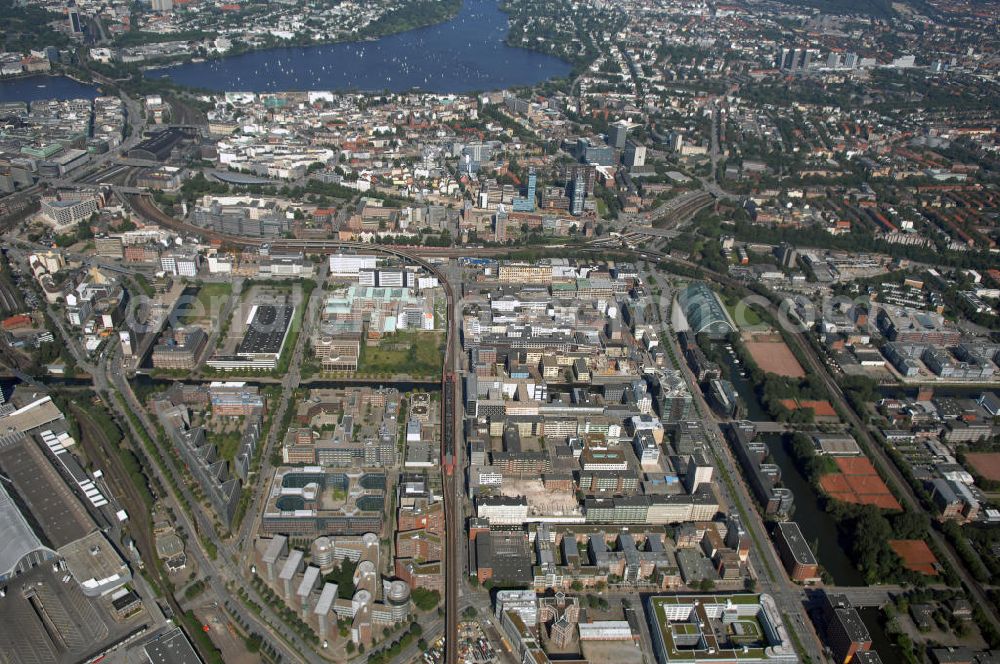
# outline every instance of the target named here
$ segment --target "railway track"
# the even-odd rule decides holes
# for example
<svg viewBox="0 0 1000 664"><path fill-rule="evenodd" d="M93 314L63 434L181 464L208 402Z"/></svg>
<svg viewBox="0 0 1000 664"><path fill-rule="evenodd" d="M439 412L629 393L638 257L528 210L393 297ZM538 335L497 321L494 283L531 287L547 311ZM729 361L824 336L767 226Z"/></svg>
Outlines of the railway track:
<svg viewBox="0 0 1000 664"><path fill-rule="evenodd" d="M447 329L444 362L442 369L441 457L446 525L445 560L445 650L447 664L458 664L458 588L461 572L458 552L462 526L457 494L457 479L456 466L458 461L457 440L458 428L456 419L457 377L453 370L457 340L455 299L453 289L446 275L438 266L422 257L426 253L444 253L439 250L420 248L419 252L401 247L353 242L314 240L273 240L268 242L274 249L298 249L325 253L345 249L355 249L386 254L405 259L423 267L437 277L445 292L447 304ZM240 247L252 247L264 244L265 240L228 235L197 227L174 218L158 208L147 195L125 194L126 201L136 212L153 222L179 233L199 235L209 240ZM507 253L508 249L496 248L495 253Z"/></svg>
<svg viewBox="0 0 1000 664"><path fill-rule="evenodd" d="M456 315L454 294L450 283L442 274L439 278L445 289L447 301L446 323L447 327L446 347L442 372L442 423L441 450L446 528L445 557L445 647L446 664L456 664L458 660L458 589L461 571L458 561L458 543L461 532L461 518L457 496L457 477L462 474L454 472L457 461L456 438L457 434L456 409L456 377L454 373Z"/></svg>
<svg viewBox="0 0 1000 664"><path fill-rule="evenodd" d="M715 197L709 192L703 191L680 203L675 209L671 209L667 216L673 217L674 221L674 225L685 222L691 217L702 209L715 202Z"/></svg>
<svg viewBox="0 0 1000 664"><path fill-rule="evenodd" d="M107 480L129 515L129 530L151 579L155 579L160 588L166 591L164 596L175 615L182 615L183 611L169 590L173 587L164 575L162 567L157 564L155 544L149 510L126 469L113 442L108 440L103 430L85 410L73 404L69 407L81 428L81 445L91 459L96 462L102 460ZM121 423L117 423L119 427L125 430Z"/></svg>
<svg viewBox="0 0 1000 664"><path fill-rule="evenodd" d="M919 500L899 469L878 442L873 438L865 424L853 409L837 382L810 344L799 335L789 335L789 341L807 361L809 368L823 383L832 399L846 415L848 422L858 433L859 440L868 454L878 461L886 481L902 499L905 509L920 514L923 510ZM927 533L958 574L972 597L983 606L991 606L986 588L972 576L949 541L938 531L932 528ZM695 263L653 250L628 252L651 260L660 260L681 265L699 272L702 278L733 288L741 292L746 290L745 284L727 275L709 270ZM772 301L765 306L773 317L779 318L780 312ZM988 612L987 617L996 627L1000 627L1000 619Z"/></svg>

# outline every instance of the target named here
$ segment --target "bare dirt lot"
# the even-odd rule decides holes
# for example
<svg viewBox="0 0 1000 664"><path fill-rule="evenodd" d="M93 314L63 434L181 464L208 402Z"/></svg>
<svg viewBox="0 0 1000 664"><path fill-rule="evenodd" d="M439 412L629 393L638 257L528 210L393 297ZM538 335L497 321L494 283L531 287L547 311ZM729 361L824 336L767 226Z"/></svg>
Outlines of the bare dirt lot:
<svg viewBox="0 0 1000 664"><path fill-rule="evenodd" d="M574 494L566 492L556 492L545 489L541 479L523 479L519 480L505 481L501 488L501 492L505 497L526 496L530 515L556 515L579 514L579 504Z"/></svg>
<svg viewBox="0 0 1000 664"><path fill-rule="evenodd" d="M630 641L586 641L581 643L582 652L585 659L596 664L640 664L644 661L641 649L638 645Z"/></svg>
<svg viewBox="0 0 1000 664"><path fill-rule="evenodd" d="M966 454L966 458L968 462L978 474L984 478L996 481L1000 481L1000 453L994 452L971 452Z"/></svg>
<svg viewBox="0 0 1000 664"><path fill-rule="evenodd" d="M786 344L779 339L767 337L758 337L745 342L746 347L753 359L764 372L792 378L805 378L805 372L801 365Z"/></svg>
<svg viewBox="0 0 1000 664"><path fill-rule="evenodd" d="M208 626L208 633L213 643L221 650L224 661L228 663L239 664L252 664L260 661L258 656L250 653L246 649L245 644L228 617L222 609L209 605L195 609L195 615L202 624Z"/></svg>

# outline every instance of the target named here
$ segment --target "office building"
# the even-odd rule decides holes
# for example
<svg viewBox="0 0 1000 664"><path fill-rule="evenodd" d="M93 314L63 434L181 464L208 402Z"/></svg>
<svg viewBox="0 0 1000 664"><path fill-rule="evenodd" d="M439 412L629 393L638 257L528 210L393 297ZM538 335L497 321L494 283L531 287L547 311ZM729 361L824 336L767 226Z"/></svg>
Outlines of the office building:
<svg viewBox="0 0 1000 664"><path fill-rule="evenodd" d="M847 596L825 592L821 598L822 620L827 644L832 652L834 661L838 664L849 664L857 653L869 650L872 644L872 640L868 630L857 611L851 604Z"/></svg>
<svg viewBox="0 0 1000 664"><path fill-rule="evenodd" d="M90 217L98 208L98 200L92 197L77 199L65 199L43 198L41 205L41 215L59 230L73 226Z"/></svg>
<svg viewBox="0 0 1000 664"><path fill-rule="evenodd" d="M375 270L377 266L377 257L373 255L343 254L332 254L329 258L329 269L331 277L358 277L360 270Z"/></svg>
<svg viewBox="0 0 1000 664"><path fill-rule="evenodd" d="M570 210L571 214L578 216L582 214L584 210L584 203L586 195L586 183L584 171L578 170L574 178L571 182L571 191L569 192L571 197L571 206Z"/></svg>
<svg viewBox="0 0 1000 664"><path fill-rule="evenodd" d="M795 581L811 581L819 578L819 564L813 552L806 541L797 523L790 521L778 523L775 529L774 536L781 559L791 579Z"/></svg>
<svg viewBox="0 0 1000 664"><path fill-rule="evenodd" d="M81 35L83 31L82 24L82 20L78 9L74 6L70 6L67 12L70 30L73 35Z"/></svg>
<svg viewBox="0 0 1000 664"><path fill-rule="evenodd" d="M536 198L537 176L534 167L531 167L528 172L526 193L524 197L517 197L512 200L512 208L514 212L534 212L536 204Z"/></svg>
<svg viewBox="0 0 1000 664"><path fill-rule="evenodd" d="M770 595L730 594L699 596L684 595L648 597L645 601L645 608L658 664L667 664L671 662L743 664L776 662L790 664L799 661L782 620L782 614Z"/></svg>
<svg viewBox="0 0 1000 664"><path fill-rule="evenodd" d="M629 126L626 122L617 122L611 125L609 133L609 143L614 149L621 150L625 148Z"/></svg>
<svg viewBox="0 0 1000 664"><path fill-rule="evenodd" d="M646 147L635 143L636 142L629 141L626 146L624 154L624 164L629 168L645 166L646 161Z"/></svg>

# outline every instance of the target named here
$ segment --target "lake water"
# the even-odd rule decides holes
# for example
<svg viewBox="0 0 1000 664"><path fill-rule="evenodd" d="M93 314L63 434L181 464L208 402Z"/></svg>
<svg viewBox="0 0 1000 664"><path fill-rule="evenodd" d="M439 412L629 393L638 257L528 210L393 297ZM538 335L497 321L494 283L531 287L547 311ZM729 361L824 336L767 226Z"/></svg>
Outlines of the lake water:
<svg viewBox="0 0 1000 664"><path fill-rule="evenodd" d="M39 75L5 80L0 83L0 102L21 101L30 102L51 99L72 99L79 98L92 99L98 96L98 90L92 86L81 83L67 77Z"/></svg>
<svg viewBox="0 0 1000 664"><path fill-rule="evenodd" d="M465 0L458 15L451 21L389 36L372 41L265 50L226 58L147 71L147 77L168 76L177 83L220 91L243 91L264 92L302 90L406 91L415 88L436 93L460 93L528 85L570 74L571 66L562 60L525 49L508 47L503 41L508 31L508 16L499 10L496 0Z"/></svg>

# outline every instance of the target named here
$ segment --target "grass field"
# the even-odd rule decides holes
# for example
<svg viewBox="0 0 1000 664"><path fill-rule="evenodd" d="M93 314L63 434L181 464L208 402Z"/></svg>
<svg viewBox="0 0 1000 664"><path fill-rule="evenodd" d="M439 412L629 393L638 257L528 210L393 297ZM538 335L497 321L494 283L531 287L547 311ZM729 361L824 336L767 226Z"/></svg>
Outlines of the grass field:
<svg viewBox="0 0 1000 664"><path fill-rule="evenodd" d="M238 450L242 437L240 431L234 431L223 434L212 435L211 438L216 445L219 457L227 461L233 461Z"/></svg>
<svg viewBox="0 0 1000 664"><path fill-rule="evenodd" d="M736 322L738 327L757 326L762 324L763 322L758 313L750 306L740 307L736 304L730 304L726 303L726 308L731 318Z"/></svg>
<svg viewBox="0 0 1000 664"><path fill-rule="evenodd" d="M194 302L178 310L183 312L180 318L180 324L185 325L197 322L212 321L222 309L226 300L231 296L232 286L228 281L219 283L206 283L200 286Z"/></svg>
<svg viewBox="0 0 1000 664"><path fill-rule="evenodd" d="M298 343L298 339L302 328L303 319L308 302L307 297L303 302L295 308L284 345L275 370L277 375L282 375L286 373L292 356Z"/></svg>
<svg viewBox="0 0 1000 664"><path fill-rule="evenodd" d="M287 371L293 354L298 343L299 336L301 332L305 315L311 295L316 286L315 282L307 280L302 283L302 298L300 303L296 305L282 352L278 360L275 374L279 376L284 375Z"/></svg>
<svg viewBox="0 0 1000 664"><path fill-rule="evenodd" d="M362 346L358 371L358 375L381 375L406 374L418 377L435 377L440 375L443 362L443 334L439 332L419 331L401 331L385 337L377 347Z"/></svg>

